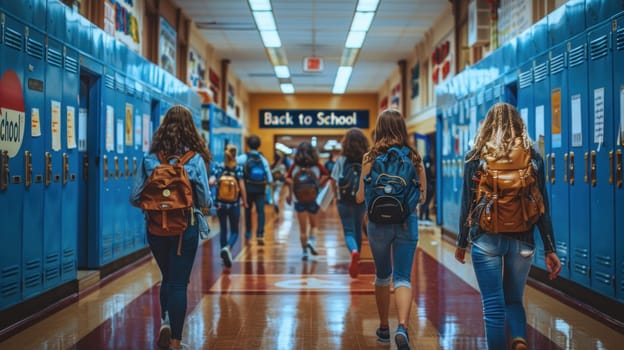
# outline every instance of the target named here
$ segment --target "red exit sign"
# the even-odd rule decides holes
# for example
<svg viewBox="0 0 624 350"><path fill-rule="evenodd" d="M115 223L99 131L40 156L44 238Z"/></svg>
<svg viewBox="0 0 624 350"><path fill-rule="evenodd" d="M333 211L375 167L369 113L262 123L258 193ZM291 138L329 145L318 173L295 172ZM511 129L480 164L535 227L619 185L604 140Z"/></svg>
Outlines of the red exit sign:
<svg viewBox="0 0 624 350"><path fill-rule="evenodd" d="M304 71L309 72L321 72L323 69L323 59L319 57L305 57L304 60Z"/></svg>

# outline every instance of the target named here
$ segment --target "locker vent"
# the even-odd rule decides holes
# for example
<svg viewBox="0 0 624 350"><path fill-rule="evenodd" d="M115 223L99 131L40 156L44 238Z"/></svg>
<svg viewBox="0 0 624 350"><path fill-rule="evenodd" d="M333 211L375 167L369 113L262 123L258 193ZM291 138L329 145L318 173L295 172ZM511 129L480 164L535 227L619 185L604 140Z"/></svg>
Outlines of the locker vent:
<svg viewBox="0 0 624 350"><path fill-rule="evenodd" d="M47 60L49 64L59 67L63 66L62 65L62 53L52 48L48 48L47 55Z"/></svg>
<svg viewBox="0 0 624 350"><path fill-rule="evenodd" d="M620 51L624 50L624 28L621 28L617 30L616 35L616 50Z"/></svg>
<svg viewBox="0 0 624 350"><path fill-rule="evenodd" d="M17 294L18 294L19 290L19 281L14 281L10 282L6 282L1 286L0 295L4 298L8 299Z"/></svg>
<svg viewBox="0 0 624 350"><path fill-rule="evenodd" d="M133 84L126 84L126 90L129 95L134 96L136 92L136 91Z"/></svg>
<svg viewBox="0 0 624 350"><path fill-rule="evenodd" d="M574 67L584 63L586 55L586 46L587 45L583 44L581 45L576 47L570 50L569 55L569 65L570 67Z"/></svg>
<svg viewBox="0 0 624 350"><path fill-rule="evenodd" d="M534 82L537 83L542 81L545 80L548 74L548 63L547 61L543 63L535 66L534 69Z"/></svg>
<svg viewBox="0 0 624 350"><path fill-rule="evenodd" d="M493 97L493 93L492 88L487 88L485 91L485 100L487 101L491 101Z"/></svg>
<svg viewBox="0 0 624 350"><path fill-rule="evenodd" d="M521 88L525 88L531 86L533 78L531 69L530 69L525 72L521 72L518 77L519 81L519 87Z"/></svg>
<svg viewBox="0 0 624 350"><path fill-rule="evenodd" d="M36 271L40 270L41 266L41 260L39 259L36 259L26 262L25 267L25 272L32 271Z"/></svg>
<svg viewBox="0 0 624 350"><path fill-rule="evenodd" d="M607 35L604 35L590 42L590 60L597 60L607 55L608 53L608 46Z"/></svg>
<svg viewBox="0 0 624 350"><path fill-rule="evenodd" d="M484 93L482 89L477 95L477 105L481 105L484 101Z"/></svg>
<svg viewBox="0 0 624 350"><path fill-rule="evenodd" d="M5 27L4 37L4 41L6 45L7 46L17 50L20 51L22 50L22 34L12 29L7 27L6 29Z"/></svg>
<svg viewBox="0 0 624 350"><path fill-rule="evenodd" d="M107 74L106 76L105 74L105 85L107 88L114 89L115 85L115 81L113 76Z"/></svg>
<svg viewBox="0 0 624 350"><path fill-rule="evenodd" d="M492 96L496 99L497 99L501 96L502 92L502 85L497 85L493 90L494 96Z"/></svg>
<svg viewBox="0 0 624 350"><path fill-rule="evenodd" d="M42 43L36 41L31 38L29 38L26 45L26 52L31 56L36 59L43 60L44 54L44 47Z"/></svg>
<svg viewBox="0 0 624 350"><path fill-rule="evenodd" d="M116 79L115 83L115 87L117 91L124 93L125 91L125 84L124 82L117 79Z"/></svg>
<svg viewBox="0 0 624 350"><path fill-rule="evenodd" d="M48 268L45 270L45 274L44 279L47 281L51 281L56 279L59 277L60 273L59 269L56 267L52 267L54 268Z"/></svg>
<svg viewBox="0 0 624 350"><path fill-rule="evenodd" d="M54 265L59 263L59 255L57 251L56 253L50 254L46 256L45 265Z"/></svg>
<svg viewBox="0 0 624 350"><path fill-rule="evenodd" d="M78 62L75 58L67 56L65 58L65 68L68 72L73 73L78 73Z"/></svg>
<svg viewBox="0 0 624 350"><path fill-rule="evenodd" d="M4 267L0 273L0 281L2 281L2 284L0 284L0 295L3 298L8 298L18 293L19 291L19 277L20 267L16 265Z"/></svg>
<svg viewBox="0 0 624 350"><path fill-rule="evenodd" d="M70 261L63 263L62 268L62 274L70 274L74 272L74 264L73 260L71 261Z"/></svg>
<svg viewBox="0 0 624 350"><path fill-rule="evenodd" d="M565 67L565 58L564 53L562 53L556 56L555 56L550 59L550 74L553 75L560 73Z"/></svg>
<svg viewBox="0 0 624 350"><path fill-rule="evenodd" d="M74 256L74 249L64 249L63 252L63 260L70 259L72 259Z"/></svg>
<svg viewBox="0 0 624 350"><path fill-rule="evenodd" d="M574 271L579 274L586 276L588 276L588 270L589 270L587 265L583 264L576 263L575 265L574 263Z"/></svg>
<svg viewBox="0 0 624 350"><path fill-rule="evenodd" d="M25 277L24 282L24 287L29 288L34 288L40 285L41 277L40 273L36 275L34 275Z"/></svg>
<svg viewBox="0 0 624 350"><path fill-rule="evenodd" d="M602 283L608 286L611 286L611 282L612 278L611 274L598 271L596 271L592 274L594 274L594 280Z"/></svg>

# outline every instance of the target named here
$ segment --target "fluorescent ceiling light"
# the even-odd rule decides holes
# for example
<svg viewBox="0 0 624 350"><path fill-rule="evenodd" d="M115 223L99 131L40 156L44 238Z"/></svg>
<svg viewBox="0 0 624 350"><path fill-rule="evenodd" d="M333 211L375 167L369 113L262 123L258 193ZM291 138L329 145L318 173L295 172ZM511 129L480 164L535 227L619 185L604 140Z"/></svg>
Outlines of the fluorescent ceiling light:
<svg viewBox="0 0 624 350"><path fill-rule="evenodd" d="M353 18L350 31L364 31L364 32L368 31L371 25L373 19L375 15L375 12L356 12Z"/></svg>
<svg viewBox="0 0 624 350"><path fill-rule="evenodd" d="M363 11L365 12L376 11L379 1L380 0L359 0L357 6L356 11Z"/></svg>
<svg viewBox="0 0 624 350"><path fill-rule="evenodd" d="M268 48L273 47L281 47L281 41L278 32L274 30L269 30L271 31L260 31L260 33L264 46Z"/></svg>
<svg viewBox="0 0 624 350"><path fill-rule="evenodd" d="M341 94L345 92L352 72L352 67L348 66L339 66L338 70L332 91L332 93L337 94Z"/></svg>
<svg viewBox="0 0 624 350"><path fill-rule="evenodd" d="M274 66L274 70L277 78L289 78L290 76L290 74L288 66Z"/></svg>
<svg viewBox="0 0 624 350"><path fill-rule="evenodd" d="M366 32L358 32L350 31L347 37L347 39L345 45L346 48L361 48L363 44L364 40L366 36Z"/></svg>
<svg viewBox="0 0 624 350"><path fill-rule="evenodd" d="M249 0L249 4L251 8L252 11L270 11L271 9L271 5L270 0Z"/></svg>
<svg viewBox="0 0 624 350"><path fill-rule="evenodd" d="M285 84L280 84L280 88L283 94L293 94L295 91L293 84L289 83L283 83Z"/></svg>
<svg viewBox="0 0 624 350"><path fill-rule="evenodd" d="M252 13L255 20L257 26L259 31L272 30L276 30L276 26L275 21L273 15L271 11L253 11Z"/></svg>

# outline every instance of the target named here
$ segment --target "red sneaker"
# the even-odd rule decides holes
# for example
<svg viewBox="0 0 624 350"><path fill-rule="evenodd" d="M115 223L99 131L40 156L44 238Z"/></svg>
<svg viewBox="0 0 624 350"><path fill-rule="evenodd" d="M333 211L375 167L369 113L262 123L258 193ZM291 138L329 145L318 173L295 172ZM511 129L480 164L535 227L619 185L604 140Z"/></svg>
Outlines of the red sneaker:
<svg viewBox="0 0 624 350"><path fill-rule="evenodd" d="M349 273L352 278L357 278L359 270L358 264L359 262L359 253L357 250L353 250L351 254L351 262L349 266Z"/></svg>

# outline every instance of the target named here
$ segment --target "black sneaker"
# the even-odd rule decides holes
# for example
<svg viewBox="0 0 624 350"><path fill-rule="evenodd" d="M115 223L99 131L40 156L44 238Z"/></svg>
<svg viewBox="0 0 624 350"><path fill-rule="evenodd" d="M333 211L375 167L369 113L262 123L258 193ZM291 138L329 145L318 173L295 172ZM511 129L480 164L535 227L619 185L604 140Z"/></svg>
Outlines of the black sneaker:
<svg viewBox="0 0 624 350"><path fill-rule="evenodd" d="M389 328L381 329L383 328L379 328L376 330L377 340L378 342L387 344L390 343L390 333Z"/></svg>
<svg viewBox="0 0 624 350"><path fill-rule="evenodd" d="M406 328L404 326L400 325L399 326L396 331L395 340L398 350L410 350L410 346L409 339Z"/></svg>

